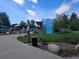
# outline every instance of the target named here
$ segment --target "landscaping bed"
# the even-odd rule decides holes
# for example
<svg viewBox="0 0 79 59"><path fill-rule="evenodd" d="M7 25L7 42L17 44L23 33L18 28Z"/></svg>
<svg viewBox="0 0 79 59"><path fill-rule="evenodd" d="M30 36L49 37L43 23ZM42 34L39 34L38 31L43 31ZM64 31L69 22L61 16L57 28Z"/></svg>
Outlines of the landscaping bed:
<svg viewBox="0 0 79 59"><path fill-rule="evenodd" d="M30 43L32 39L31 38L31 37L36 36L37 36L38 42L44 41L51 42L65 42L73 44L78 44L79 42L79 33L75 33L71 32L73 33L56 33L48 35L39 33L30 35ZM20 42L27 43L28 43L28 35L24 35L26 36L20 36L17 38Z"/></svg>
<svg viewBox="0 0 79 59"><path fill-rule="evenodd" d="M30 35L30 44L32 41L31 37L33 36L37 36L38 42L38 46L37 47L41 49L45 50L51 53L53 53L62 57L66 57L79 56L79 49L75 49L75 47L78 43L79 45L79 33L72 32L68 33L55 33L51 35L41 34L42 33L37 33ZM60 48L59 52L56 53L52 51L49 49L48 48L48 44L55 44L59 46ZM25 44L28 43L28 35L24 35L26 36L19 36L17 39ZM41 43L42 43L42 44L41 45Z"/></svg>
<svg viewBox="0 0 79 59"><path fill-rule="evenodd" d="M75 46L77 45L73 44L72 44L64 42L63 43L61 42L48 42L48 44L55 44L59 46L60 48L59 52L56 53L52 51L50 49L49 50L47 45L38 45L38 48L45 50L49 52L57 55L63 57L79 57L79 49L75 49Z"/></svg>

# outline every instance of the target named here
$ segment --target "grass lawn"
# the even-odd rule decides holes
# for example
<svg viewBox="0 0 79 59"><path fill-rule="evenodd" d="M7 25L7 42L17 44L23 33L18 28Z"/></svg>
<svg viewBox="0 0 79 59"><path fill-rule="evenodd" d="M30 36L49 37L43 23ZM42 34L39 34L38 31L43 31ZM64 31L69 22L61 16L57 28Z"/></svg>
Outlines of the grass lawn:
<svg viewBox="0 0 79 59"><path fill-rule="evenodd" d="M41 34L42 33L34 34L30 35L33 36L37 36L38 37L38 41L40 41L40 39L45 40L48 42L64 42L75 43L73 44L79 43L79 33L74 33L70 32L72 33L55 33L51 35ZM17 39L22 42L24 43L28 43L28 36L26 34L25 36L21 37L23 36L19 36ZM30 41L31 43L31 39L30 37Z"/></svg>

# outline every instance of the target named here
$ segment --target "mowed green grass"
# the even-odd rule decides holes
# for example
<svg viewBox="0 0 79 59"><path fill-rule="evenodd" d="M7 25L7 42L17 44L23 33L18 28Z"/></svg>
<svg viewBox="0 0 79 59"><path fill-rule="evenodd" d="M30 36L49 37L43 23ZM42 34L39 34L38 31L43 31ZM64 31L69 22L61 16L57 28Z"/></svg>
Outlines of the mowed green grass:
<svg viewBox="0 0 79 59"><path fill-rule="evenodd" d="M79 43L79 33L56 33L47 35L45 34L37 33L39 34L32 34L31 37L33 36L37 36L39 42L41 38L43 40L44 40L48 42L64 42L75 43ZM26 35L24 36L20 36L19 35L18 40L24 43L28 43L28 36ZM31 39L30 37L30 41L31 43Z"/></svg>

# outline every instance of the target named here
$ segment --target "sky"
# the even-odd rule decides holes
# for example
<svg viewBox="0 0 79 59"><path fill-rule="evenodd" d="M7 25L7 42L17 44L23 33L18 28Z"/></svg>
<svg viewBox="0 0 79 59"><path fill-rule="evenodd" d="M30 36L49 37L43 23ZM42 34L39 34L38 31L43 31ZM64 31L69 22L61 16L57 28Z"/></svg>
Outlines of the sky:
<svg viewBox="0 0 79 59"><path fill-rule="evenodd" d="M0 0L0 12L6 12L9 17L10 21L12 24L17 23L19 23L21 21L25 21L26 23L27 19L33 19L37 21L42 21L40 20L45 19L49 18L54 19L56 16L56 14L62 15L63 13L68 14L69 14L69 15L73 12L77 13L79 17L79 0Z"/></svg>

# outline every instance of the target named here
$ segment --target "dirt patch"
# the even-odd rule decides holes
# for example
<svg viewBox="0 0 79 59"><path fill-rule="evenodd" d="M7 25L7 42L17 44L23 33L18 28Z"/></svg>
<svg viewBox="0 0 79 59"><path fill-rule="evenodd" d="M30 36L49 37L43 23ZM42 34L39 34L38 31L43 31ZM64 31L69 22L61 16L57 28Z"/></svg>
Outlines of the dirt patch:
<svg viewBox="0 0 79 59"><path fill-rule="evenodd" d="M51 53L53 53L62 57L70 57L79 56L79 50L78 49L76 50L74 49L76 45L74 44L67 43L63 42L64 43L60 42L47 42L47 44L55 44L59 46L60 46L60 51L58 53L54 53L54 52L49 50L47 46L48 45L44 45L40 43L38 46L38 48L45 50Z"/></svg>

